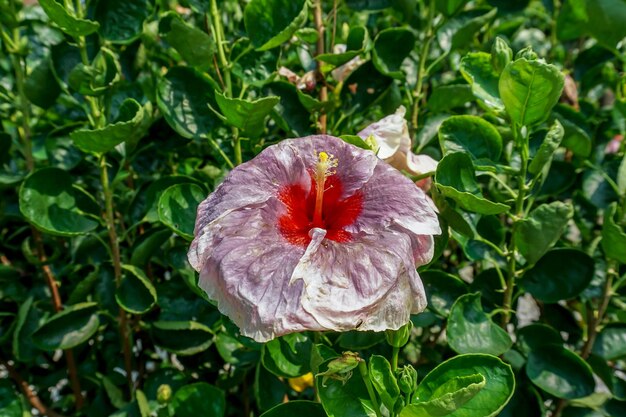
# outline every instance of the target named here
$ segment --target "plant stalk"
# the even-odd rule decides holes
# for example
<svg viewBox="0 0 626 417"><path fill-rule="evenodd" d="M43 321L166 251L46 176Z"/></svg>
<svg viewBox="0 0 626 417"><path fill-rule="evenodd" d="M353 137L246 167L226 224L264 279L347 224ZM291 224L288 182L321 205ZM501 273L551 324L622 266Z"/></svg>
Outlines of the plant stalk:
<svg viewBox="0 0 626 417"><path fill-rule="evenodd" d="M414 132L418 126L418 116L421 98L422 98L423 83L426 76L426 62L428 58L430 50L430 46L434 37L435 0L430 0L428 6L428 18L426 36L426 40L423 42L419 57L419 65L415 90L413 92L413 106L411 114L411 127Z"/></svg>
<svg viewBox="0 0 626 417"><path fill-rule="evenodd" d="M323 20L321 0L314 0L314 21L318 36L316 48L316 56L318 56L325 53L325 28ZM322 103L328 101L328 92L327 87L324 82L321 70L321 61L317 60L317 78L322 80L323 83L320 88L319 99ZM327 134L327 115L321 110L318 120L319 132L323 134Z"/></svg>
<svg viewBox="0 0 626 417"><path fill-rule="evenodd" d="M370 380L367 365L365 361L361 360L359 363L358 367L373 406L377 417L382 417L379 404L375 393Z"/></svg>

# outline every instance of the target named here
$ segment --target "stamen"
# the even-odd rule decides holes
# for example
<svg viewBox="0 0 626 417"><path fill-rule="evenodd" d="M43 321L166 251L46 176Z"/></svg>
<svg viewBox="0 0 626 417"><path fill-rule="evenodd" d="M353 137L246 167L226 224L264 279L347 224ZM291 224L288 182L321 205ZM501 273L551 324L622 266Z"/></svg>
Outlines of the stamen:
<svg viewBox="0 0 626 417"><path fill-rule="evenodd" d="M337 159L323 151L318 153L318 163L316 164L315 173L316 195L315 206L313 220L314 225L322 225L322 216L323 198L325 189L324 187L326 178L336 173L333 168L337 167L338 162Z"/></svg>

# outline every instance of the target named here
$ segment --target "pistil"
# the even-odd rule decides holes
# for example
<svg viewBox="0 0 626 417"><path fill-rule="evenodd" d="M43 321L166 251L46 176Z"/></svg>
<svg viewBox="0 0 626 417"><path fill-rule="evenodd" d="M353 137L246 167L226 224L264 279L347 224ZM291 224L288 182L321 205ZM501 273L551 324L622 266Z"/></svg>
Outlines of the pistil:
<svg viewBox="0 0 626 417"><path fill-rule="evenodd" d="M322 221L322 212L326 178L336 173L333 169L337 166L337 159L325 152L319 152L318 159L315 171L315 177L316 195L314 212L313 217L313 224L317 227L323 224Z"/></svg>

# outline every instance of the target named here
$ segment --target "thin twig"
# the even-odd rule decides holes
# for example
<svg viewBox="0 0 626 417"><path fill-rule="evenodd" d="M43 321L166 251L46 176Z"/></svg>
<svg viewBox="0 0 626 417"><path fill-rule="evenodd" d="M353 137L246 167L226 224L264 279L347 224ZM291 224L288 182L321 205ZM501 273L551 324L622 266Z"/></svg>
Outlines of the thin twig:
<svg viewBox="0 0 626 417"><path fill-rule="evenodd" d="M318 33L316 56L324 54L325 48L324 46L325 42L325 29L322 16L322 11L321 0L314 0L314 16L315 26ZM327 115L322 111L320 113L318 121L320 134L326 134L327 130ZM322 83L319 94L319 98L321 102L326 102L328 99L328 92L325 83ZM317 78L321 80L323 76L321 70L321 61L317 60Z"/></svg>
<svg viewBox="0 0 626 417"><path fill-rule="evenodd" d="M45 405L34 391L30 387L30 386L15 369L11 364L3 358L0 358L0 364L6 368L10 376L19 387L33 408L37 409L42 415L50 417L66 417L54 411Z"/></svg>

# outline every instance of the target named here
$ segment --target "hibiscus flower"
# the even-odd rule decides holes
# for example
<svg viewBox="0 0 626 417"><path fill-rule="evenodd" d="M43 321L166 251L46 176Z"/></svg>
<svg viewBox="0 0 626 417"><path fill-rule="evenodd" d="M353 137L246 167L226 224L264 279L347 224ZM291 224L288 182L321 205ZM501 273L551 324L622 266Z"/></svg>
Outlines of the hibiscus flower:
<svg viewBox="0 0 626 417"><path fill-rule="evenodd" d="M199 285L218 305L219 310L239 326L243 334L261 342L289 333L308 330L332 331L397 329L409 321L411 313L421 312L426 306L424 289L415 267L429 262L433 255L433 235L441 233L437 217L425 194L408 179L370 152L350 145L335 137L320 135L283 141L266 149L252 160L235 168L198 209L193 241L188 254L190 263L200 274Z"/></svg>

